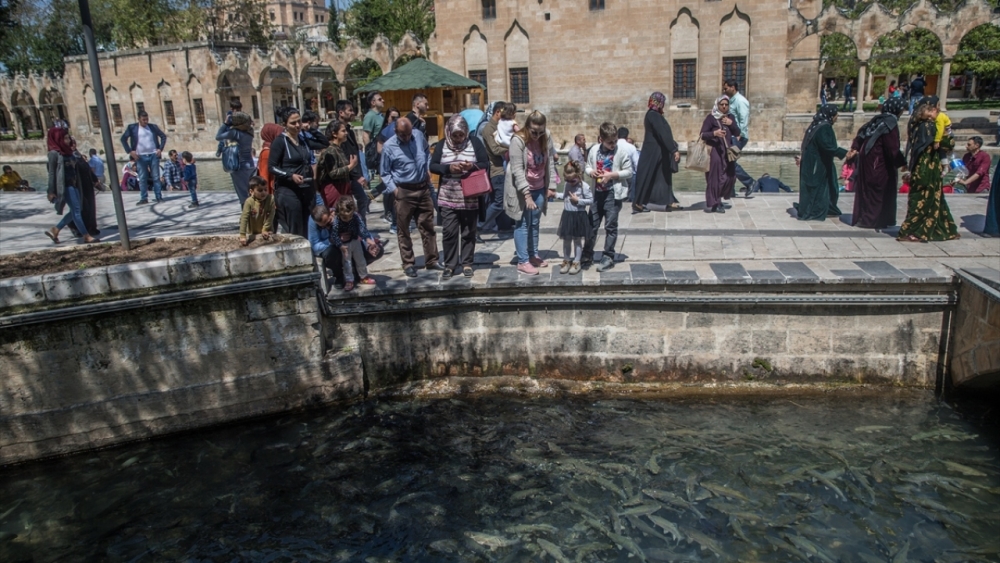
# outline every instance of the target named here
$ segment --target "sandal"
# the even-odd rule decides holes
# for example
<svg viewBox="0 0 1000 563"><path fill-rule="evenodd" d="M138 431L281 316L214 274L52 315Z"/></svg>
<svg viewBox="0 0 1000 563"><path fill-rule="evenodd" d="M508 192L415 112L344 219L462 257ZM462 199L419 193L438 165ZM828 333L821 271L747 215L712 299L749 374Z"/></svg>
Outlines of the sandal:
<svg viewBox="0 0 1000 563"><path fill-rule="evenodd" d="M375 285L377 281L373 279L375 278L369 277L365 277L360 280L359 283L363 285Z"/></svg>
<svg viewBox="0 0 1000 563"><path fill-rule="evenodd" d="M58 238L58 230L53 227L53 228L45 231L45 234L51 239L53 243L57 244L60 242Z"/></svg>
<svg viewBox="0 0 1000 563"><path fill-rule="evenodd" d="M355 286L354 282L346 282L344 286L344 290L345 292L349 292L353 290Z"/></svg>

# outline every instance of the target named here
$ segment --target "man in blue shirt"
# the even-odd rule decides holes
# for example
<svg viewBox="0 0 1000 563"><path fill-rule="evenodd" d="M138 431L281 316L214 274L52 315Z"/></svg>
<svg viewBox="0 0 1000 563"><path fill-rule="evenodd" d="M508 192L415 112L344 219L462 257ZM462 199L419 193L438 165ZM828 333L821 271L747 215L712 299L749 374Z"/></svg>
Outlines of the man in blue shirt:
<svg viewBox="0 0 1000 563"><path fill-rule="evenodd" d="M96 149L90 149L88 164L97 180L96 188L100 191L106 191L105 178L105 164L97 154Z"/></svg>
<svg viewBox="0 0 1000 563"><path fill-rule="evenodd" d="M413 128L412 123L405 118L396 121L395 134L384 143L380 166L381 176L386 192L395 195L397 237L404 273L409 277L416 277L415 258L408 226L415 214L418 230L422 240L426 269L443 271L444 267L439 264L434 221L434 204L430 193L429 170L429 147L423 134Z"/></svg>

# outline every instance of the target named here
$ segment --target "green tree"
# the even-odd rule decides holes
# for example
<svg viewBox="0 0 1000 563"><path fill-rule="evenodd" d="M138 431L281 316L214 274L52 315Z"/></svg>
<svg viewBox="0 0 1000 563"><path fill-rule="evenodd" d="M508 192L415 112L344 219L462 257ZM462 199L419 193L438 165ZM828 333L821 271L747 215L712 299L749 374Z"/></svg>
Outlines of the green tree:
<svg viewBox="0 0 1000 563"><path fill-rule="evenodd" d="M331 2L328 13L328 40L339 48L343 48L345 44L341 34L341 25L339 12L335 4Z"/></svg>
<svg viewBox="0 0 1000 563"><path fill-rule="evenodd" d="M820 45L820 58L824 76L849 78L856 77L859 66L856 46L850 38L840 32L821 36Z"/></svg>
<svg viewBox="0 0 1000 563"><path fill-rule="evenodd" d="M939 74L942 67L942 53L940 40L930 31L918 28L909 32L893 31L879 38L873 48L870 60L871 74Z"/></svg>
<svg viewBox="0 0 1000 563"><path fill-rule="evenodd" d="M346 70L345 77L345 82L353 97L355 89L365 86L378 77L382 76L382 71L377 62L371 59L365 58L351 63Z"/></svg>
<svg viewBox="0 0 1000 563"><path fill-rule="evenodd" d="M975 74L982 79L992 79L1000 77L1000 26L988 23L979 26L968 32L962 39L952 65L952 74L959 74L967 71Z"/></svg>
<svg viewBox="0 0 1000 563"><path fill-rule="evenodd" d="M370 45L378 34L383 34L393 43L398 42L408 31L413 33L420 41L425 43L433 32L435 24L433 0L358 0L348 11L346 30L349 36L356 38L363 45Z"/></svg>

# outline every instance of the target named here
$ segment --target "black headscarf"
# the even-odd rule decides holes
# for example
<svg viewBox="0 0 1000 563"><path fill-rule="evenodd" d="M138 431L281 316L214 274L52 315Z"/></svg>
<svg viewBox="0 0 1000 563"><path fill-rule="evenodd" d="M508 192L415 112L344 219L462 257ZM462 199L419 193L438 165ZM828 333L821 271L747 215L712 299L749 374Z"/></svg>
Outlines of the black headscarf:
<svg viewBox="0 0 1000 563"><path fill-rule="evenodd" d="M907 157L908 166L911 172L915 170L918 157L930 146L934 143L934 139L936 132L936 126L935 119L922 119L918 118L923 114L923 107L927 105L932 105L927 97L920 100L919 105L915 108L908 125L908 134Z"/></svg>
<svg viewBox="0 0 1000 563"><path fill-rule="evenodd" d="M874 117L860 129L857 135L859 138L866 141L862 148L862 154L867 155L879 137L890 132L898 127L898 118L906 106L901 98L891 98L883 104L881 114Z"/></svg>
<svg viewBox="0 0 1000 563"><path fill-rule="evenodd" d="M812 122L806 132L801 147L802 154L804 153L819 129L824 125L832 125L832 120L838 113L838 109L836 105L830 104L825 104L820 107L814 116Z"/></svg>

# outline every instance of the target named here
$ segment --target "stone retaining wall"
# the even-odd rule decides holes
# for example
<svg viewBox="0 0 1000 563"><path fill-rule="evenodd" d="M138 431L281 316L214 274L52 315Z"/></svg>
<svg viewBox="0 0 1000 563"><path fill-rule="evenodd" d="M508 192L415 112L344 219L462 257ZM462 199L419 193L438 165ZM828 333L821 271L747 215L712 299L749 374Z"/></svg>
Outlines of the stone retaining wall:
<svg viewBox="0 0 1000 563"><path fill-rule="evenodd" d="M953 335L953 354L951 362L951 374L953 383L957 386L982 387L995 386L1000 379L1000 284L991 283L988 278L980 278L973 272L960 272L959 303Z"/></svg>

